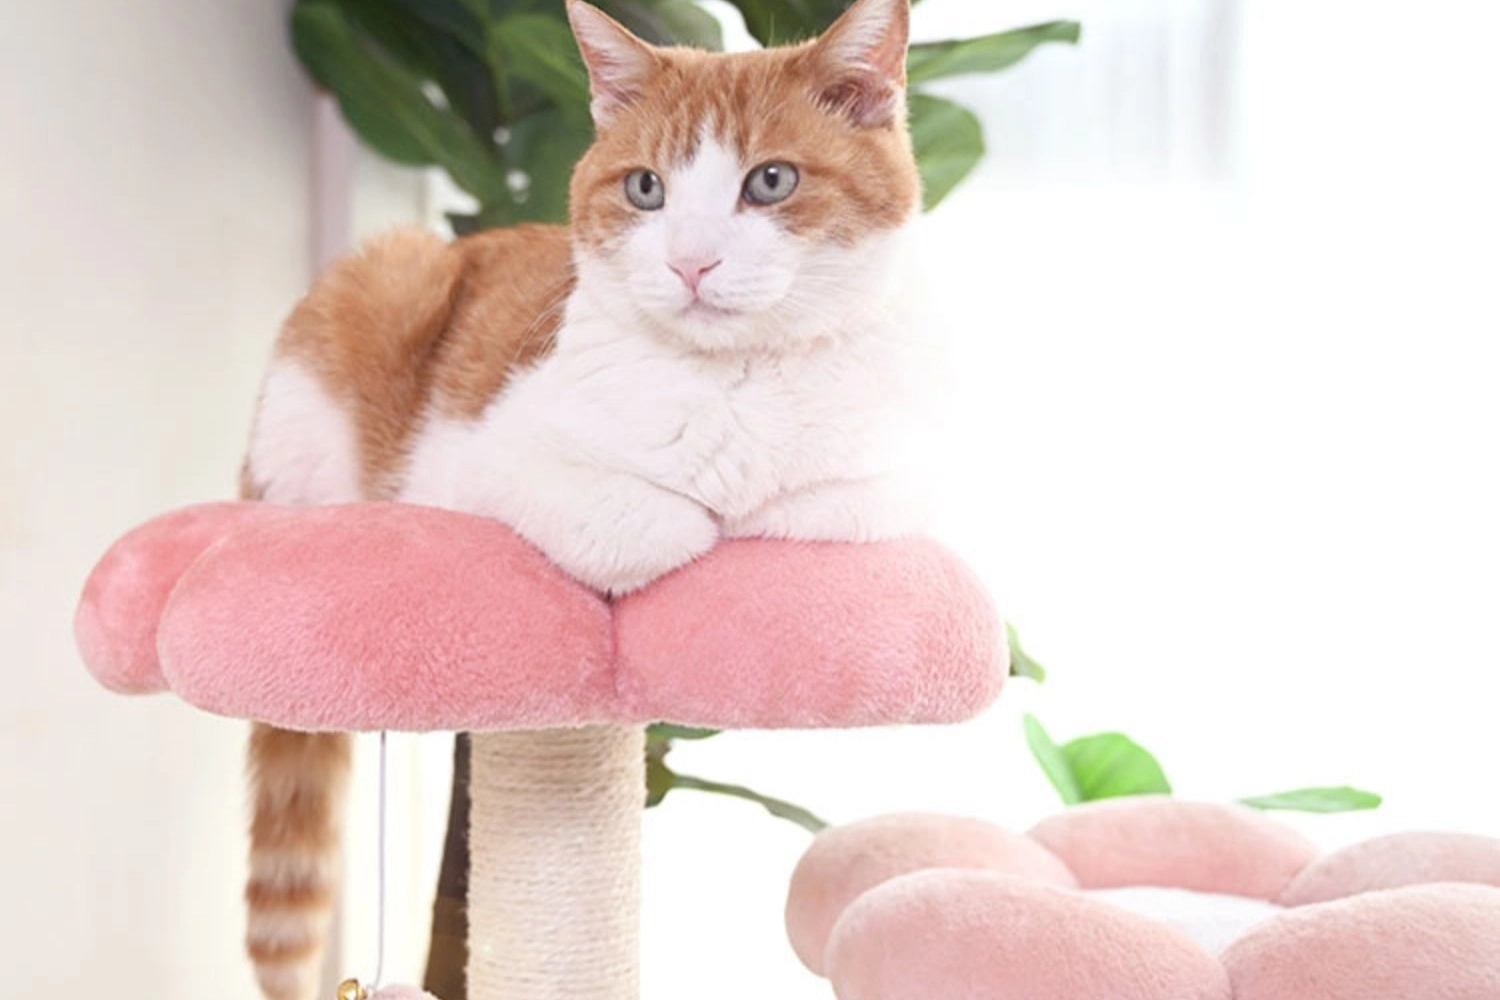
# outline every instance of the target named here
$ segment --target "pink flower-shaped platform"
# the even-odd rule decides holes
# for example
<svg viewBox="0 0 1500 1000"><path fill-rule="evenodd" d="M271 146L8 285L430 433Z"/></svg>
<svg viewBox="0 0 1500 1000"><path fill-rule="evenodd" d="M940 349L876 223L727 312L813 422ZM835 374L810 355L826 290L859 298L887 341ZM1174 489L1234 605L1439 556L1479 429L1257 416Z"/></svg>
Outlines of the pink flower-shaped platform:
<svg viewBox="0 0 1500 1000"><path fill-rule="evenodd" d="M512 531L490 519L395 503L297 509L247 503L197 506L158 518L125 536L102 560L86 584L75 625L84 659L101 684L125 693L171 690L202 710L305 730L497 730L658 721L725 728L800 728L959 721L977 714L997 697L1007 666L1001 625L980 585L950 553L925 539L854 545L753 540L726 542L700 560L615 603L575 582Z"/></svg>
<svg viewBox="0 0 1500 1000"><path fill-rule="evenodd" d="M840 1000L1413 1000L1497 1000L1500 996L1500 840L1436 832L1399 835L1360 844L1320 859L1313 845L1289 828L1243 808L1149 798L1120 800L1069 809L1022 836L976 820L924 815L890 816L827 831L814 843L794 874L787 910L789 936L805 965L830 979ZM1094 893L1147 886L1146 892L1193 890L1174 900L1232 910L1260 909L1224 948L1208 948L1177 928Z"/></svg>

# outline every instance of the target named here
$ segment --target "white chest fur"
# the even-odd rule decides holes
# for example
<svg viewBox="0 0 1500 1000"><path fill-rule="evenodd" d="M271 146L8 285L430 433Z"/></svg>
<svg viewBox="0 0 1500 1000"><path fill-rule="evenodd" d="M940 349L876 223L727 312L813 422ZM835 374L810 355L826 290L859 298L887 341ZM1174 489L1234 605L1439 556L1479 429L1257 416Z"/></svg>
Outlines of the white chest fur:
<svg viewBox="0 0 1500 1000"><path fill-rule="evenodd" d="M552 356L517 377L476 422L431 418L414 444L403 499L498 517L514 527L569 570L599 588L618 592L631 589L703 552L722 534L762 534L855 540L910 530L910 513L888 505L886 479L897 463L894 415L911 362L895 317L866 319L867 327L781 355L708 355L685 350L644 333L624 331L575 297Z"/></svg>

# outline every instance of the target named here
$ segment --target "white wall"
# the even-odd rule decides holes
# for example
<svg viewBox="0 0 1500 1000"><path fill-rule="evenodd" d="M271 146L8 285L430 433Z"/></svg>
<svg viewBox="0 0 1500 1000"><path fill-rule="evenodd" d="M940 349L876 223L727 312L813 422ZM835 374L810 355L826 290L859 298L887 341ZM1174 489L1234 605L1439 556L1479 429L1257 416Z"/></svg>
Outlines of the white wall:
<svg viewBox="0 0 1500 1000"><path fill-rule="evenodd" d="M177 505L231 495L259 368L280 317L304 284L306 267L308 91L285 43L281 5L260 0L72 0L56 4L5 3L0 25L0 489L0 620L8 685L0 704L0 963L11 995L169 1000L255 995L241 956L240 882L243 868L241 725L199 715L164 698L126 702L103 692L87 677L72 646L70 612L87 570L111 540L137 522Z"/></svg>

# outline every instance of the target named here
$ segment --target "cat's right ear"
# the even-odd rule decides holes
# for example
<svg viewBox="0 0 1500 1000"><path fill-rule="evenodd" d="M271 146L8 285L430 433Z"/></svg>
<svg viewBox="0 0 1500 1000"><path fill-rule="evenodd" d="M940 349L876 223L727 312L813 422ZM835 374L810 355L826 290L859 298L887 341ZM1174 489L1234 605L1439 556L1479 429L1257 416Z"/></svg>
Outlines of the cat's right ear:
<svg viewBox="0 0 1500 1000"><path fill-rule="evenodd" d="M592 95L591 112L597 126L602 128L640 97L647 82L659 69L658 57L652 48L606 14L583 0L567 0L567 13L589 74Z"/></svg>

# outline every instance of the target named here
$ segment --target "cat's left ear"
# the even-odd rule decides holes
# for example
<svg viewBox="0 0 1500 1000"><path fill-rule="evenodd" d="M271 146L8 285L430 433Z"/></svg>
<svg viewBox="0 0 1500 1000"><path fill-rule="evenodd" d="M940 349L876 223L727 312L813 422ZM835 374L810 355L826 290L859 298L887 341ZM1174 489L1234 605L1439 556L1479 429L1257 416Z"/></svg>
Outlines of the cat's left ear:
<svg viewBox="0 0 1500 1000"><path fill-rule="evenodd" d="M820 96L831 107L847 115L858 125L871 127L889 124L905 109L906 65L910 33L910 0L858 0L815 42L814 51L826 80Z"/></svg>
<svg viewBox="0 0 1500 1000"><path fill-rule="evenodd" d="M567 0L567 13L589 74L592 97L591 110L596 125L603 127L641 96L645 85L660 68L658 57L652 48L599 9L581 0Z"/></svg>

